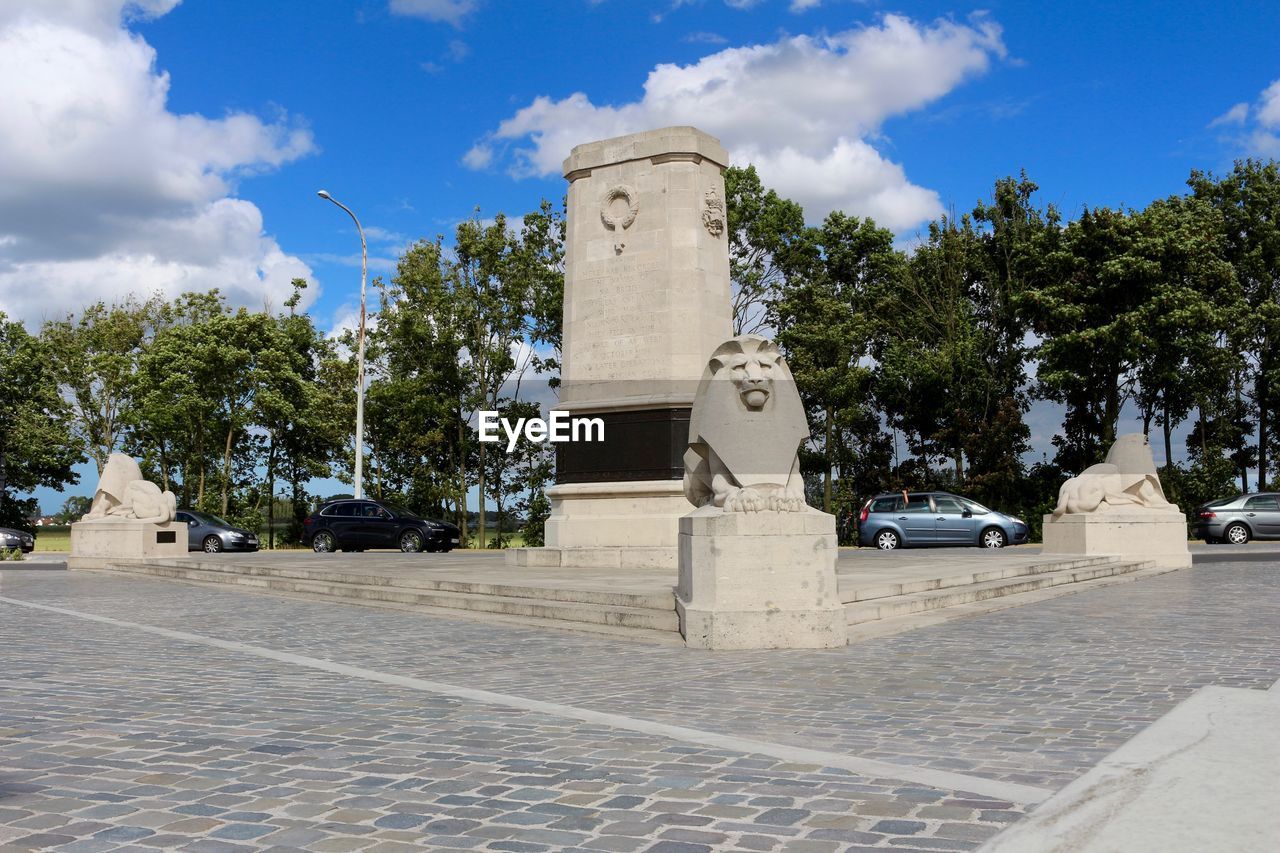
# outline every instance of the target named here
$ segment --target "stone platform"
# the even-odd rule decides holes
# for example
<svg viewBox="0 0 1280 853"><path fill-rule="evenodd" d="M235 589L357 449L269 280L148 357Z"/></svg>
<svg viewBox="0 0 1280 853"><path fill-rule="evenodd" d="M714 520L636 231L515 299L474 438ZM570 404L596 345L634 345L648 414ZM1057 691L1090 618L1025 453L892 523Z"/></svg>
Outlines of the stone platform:
<svg viewBox="0 0 1280 853"><path fill-rule="evenodd" d="M257 591L508 623L536 625L671 643L681 643L674 590L678 578L674 569L633 569L622 573L611 567L509 567L500 551L409 554L386 552L316 554L302 550L249 553L198 554L176 559L117 559L110 561L109 571ZM991 551L979 549L926 549L889 552L850 548L840 549L835 570L851 642L1037 600L1066 592L1142 578L1165 571L1142 562L1106 557L1082 558L1043 557L1034 546Z"/></svg>
<svg viewBox="0 0 1280 853"><path fill-rule="evenodd" d="M1280 813L1276 808L1276 769L1280 764L1280 685L1279 681L1267 691L1217 686L1205 686L1040 806L1024 821L982 846L983 853L1019 853L1027 851L1162 853L1227 849L1240 853L1274 851L1280 838Z"/></svg>

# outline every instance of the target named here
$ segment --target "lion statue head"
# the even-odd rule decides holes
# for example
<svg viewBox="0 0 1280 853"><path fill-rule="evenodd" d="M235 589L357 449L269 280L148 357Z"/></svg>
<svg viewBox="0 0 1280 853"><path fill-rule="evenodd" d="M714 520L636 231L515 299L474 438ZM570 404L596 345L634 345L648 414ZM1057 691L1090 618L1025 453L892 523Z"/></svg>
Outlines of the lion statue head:
<svg viewBox="0 0 1280 853"><path fill-rule="evenodd" d="M777 345L759 335L741 335L724 342L712 353L699 385L691 413L689 447L685 455L685 492L689 500L700 507L708 502L732 511L758 511L764 509L798 511L804 509L803 485L798 472L798 447L810 434L796 385Z"/></svg>

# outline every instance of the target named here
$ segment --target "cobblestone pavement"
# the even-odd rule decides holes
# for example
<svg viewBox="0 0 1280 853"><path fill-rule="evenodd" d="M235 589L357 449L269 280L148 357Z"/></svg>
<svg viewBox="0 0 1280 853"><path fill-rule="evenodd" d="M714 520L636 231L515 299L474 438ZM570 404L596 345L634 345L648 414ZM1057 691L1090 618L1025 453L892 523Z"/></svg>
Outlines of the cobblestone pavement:
<svg viewBox="0 0 1280 853"><path fill-rule="evenodd" d="M591 636L89 573L3 569L0 578L0 849L383 850L417 849L682 851L739 850L969 850L1024 813L1033 801L908 780L941 769L985 792L1006 782L1057 790L1203 684L1265 689L1280 677L1280 566L1270 563L1216 564L939 625L827 652L702 653ZM791 746L903 766L902 773L872 773L781 758ZM778 748L764 752L710 745L697 732L769 742ZM483 703L459 697L467 688L507 696ZM646 730L648 723L684 727L673 735Z"/></svg>

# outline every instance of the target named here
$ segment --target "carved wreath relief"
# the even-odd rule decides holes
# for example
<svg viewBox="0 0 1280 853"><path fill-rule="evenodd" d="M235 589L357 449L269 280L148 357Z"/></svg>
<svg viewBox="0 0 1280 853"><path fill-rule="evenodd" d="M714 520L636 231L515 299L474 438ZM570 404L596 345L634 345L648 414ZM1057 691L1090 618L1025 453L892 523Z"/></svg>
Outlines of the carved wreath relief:
<svg viewBox="0 0 1280 853"><path fill-rule="evenodd" d="M636 191L632 188L622 183L609 188L603 193L600 203L600 211L602 222L607 229L620 232L629 227L635 220L638 210L638 201ZM615 204L621 200L622 205Z"/></svg>
<svg viewBox="0 0 1280 853"><path fill-rule="evenodd" d="M705 196L702 217L704 225L711 235L718 238L724 232L726 224L726 216L724 203L718 196L717 191L713 188L708 190Z"/></svg>

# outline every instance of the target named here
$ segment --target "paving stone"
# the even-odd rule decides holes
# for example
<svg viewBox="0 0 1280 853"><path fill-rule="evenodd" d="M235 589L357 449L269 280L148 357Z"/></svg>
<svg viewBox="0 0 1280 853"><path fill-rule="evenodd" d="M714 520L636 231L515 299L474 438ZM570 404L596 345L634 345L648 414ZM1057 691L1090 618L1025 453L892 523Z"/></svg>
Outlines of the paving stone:
<svg viewBox="0 0 1280 853"><path fill-rule="evenodd" d="M0 845L57 837L54 846L115 843L137 848L223 851L299 847L323 853L430 843L445 849L514 849L517 844L626 853L665 844L756 850L830 850L833 845L918 850L970 850L1026 813L1022 803L708 747L506 707L474 703L0 602L0 648L5 648L6 686L21 702L0 696L0 737L8 776L0 784ZM1264 688L1280 677L1280 591L1273 564L1222 564L1209 573L1183 572L1100 591L1090 591L858 644L843 651L691 656L684 650L534 628L488 625L426 615L83 572L4 571L5 596L338 661L345 664L668 723L1046 787L1061 787L1205 683ZM134 841L104 842L99 833L156 831ZM1081 625L1088 625L1089 656L1080 654ZM969 649L964 668L953 666L955 648ZM1133 613L1156 613L1161 620L1134 620ZM315 564L310 554L284 558Z"/></svg>

